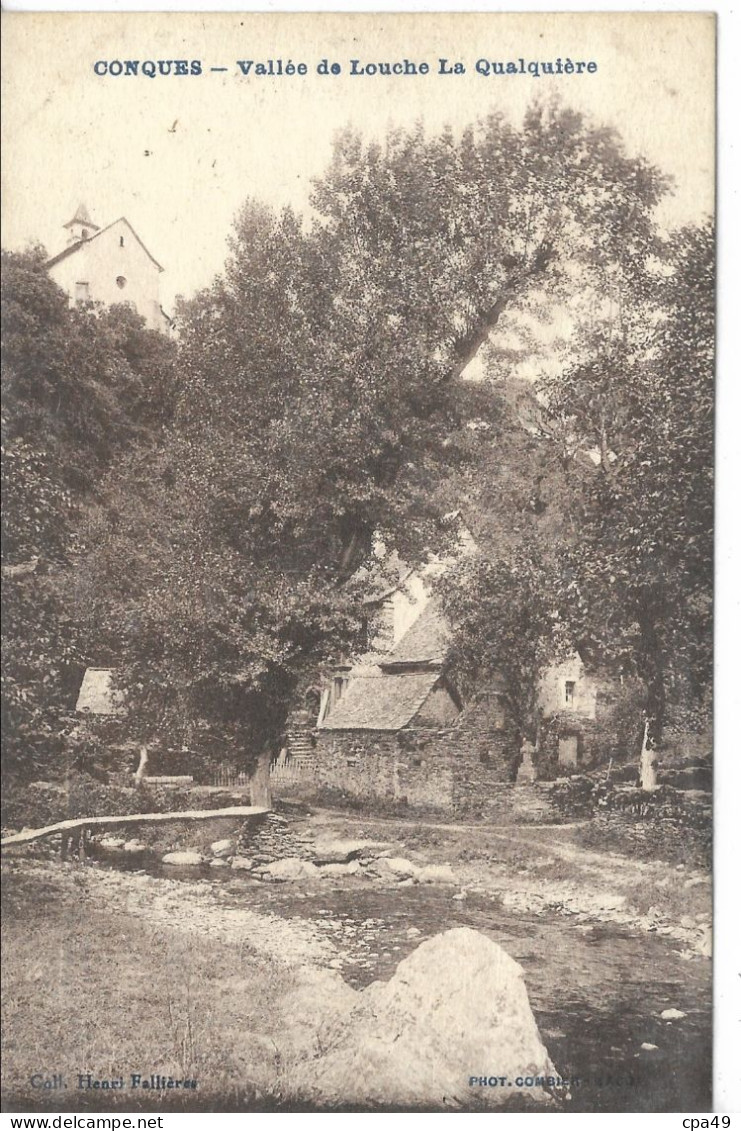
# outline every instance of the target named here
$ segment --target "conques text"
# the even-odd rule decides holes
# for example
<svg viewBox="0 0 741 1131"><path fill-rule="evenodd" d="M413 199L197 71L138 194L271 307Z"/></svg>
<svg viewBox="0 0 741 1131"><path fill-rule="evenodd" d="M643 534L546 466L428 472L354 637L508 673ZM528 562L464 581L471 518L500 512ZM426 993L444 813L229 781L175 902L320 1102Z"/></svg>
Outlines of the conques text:
<svg viewBox="0 0 741 1131"><path fill-rule="evenodd" d="M529 60L522 57L509 61L491 60L482 57L476 60L472 67L467 63L446 58L438 58L436 66L426 61L415 61L408 59L375 62L352 59L344 64L324 58L313 68L319 76L377 77L438 75L443 76L465 75L471 70L483 77L528 75L536 78L545 75L593 75L599 70L597 62L558 57L550 60ZM209 71L225 72L231 69L225 66L207 66L202 60L97 60L92 66L96 76L123 77L143 76L149 78L172 76L201 75ZM261 60L246 59L236 60L236 74L246 77L288 78L306 76L311 68L309 64L291 59L273 58Z"/></svg>

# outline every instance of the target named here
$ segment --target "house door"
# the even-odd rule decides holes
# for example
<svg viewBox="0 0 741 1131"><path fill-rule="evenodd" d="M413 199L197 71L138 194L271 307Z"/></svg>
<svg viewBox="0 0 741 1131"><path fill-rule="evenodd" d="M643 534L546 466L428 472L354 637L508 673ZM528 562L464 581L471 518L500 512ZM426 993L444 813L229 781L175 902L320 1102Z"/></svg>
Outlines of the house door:
<svg viewBox="0 0 741 1131"><path fill-rule="evenodd" d="M576 767L578 763L578 735L570 735L559 738L558 753L558 762L560 766L567 767Z"/></svg>

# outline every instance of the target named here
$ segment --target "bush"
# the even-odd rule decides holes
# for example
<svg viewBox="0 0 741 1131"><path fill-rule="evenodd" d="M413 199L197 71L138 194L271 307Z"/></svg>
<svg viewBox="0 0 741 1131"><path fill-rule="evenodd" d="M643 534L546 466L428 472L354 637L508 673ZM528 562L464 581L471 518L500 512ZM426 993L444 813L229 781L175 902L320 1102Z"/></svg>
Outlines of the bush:
<svg viewBox="0 0 741 1131"><path fill-rule="evenodd" d="M229 792L195 796L188 787L176 788L143 785L138 787L98 781L88 773L71 773L65 783L37 781L4 791L2 823L4 828L41 827L64 820L82 817L129 815L139 813L179 812L190 809L219 809L232 804Z"/></svg>
<svg viewBox="0 0 741 1131"><path fill-rule="evenodd" d="M103 784L86 774L71 774L66 783L37 781L18 787L12 791L5 789L3 800L3 826L17 828L26 826L37 828L64 820L84 816L103 816L133 813L138 811L138 794L135 789Z"/></svg>
<svg viewBox="0 0 741 1131"><path fill-rule="evenodd" d="M650 792L583 775L556 784L551 788L550 798L566 818L594 818L580 833L580 842L588 847L613 847L617 850L641 857L689 862L709 867L712 842L712 812L709 799L665 784Z"/></svg>
<svg viewBox="0 0 741 1131"><path fill-rule="evenodd" d="M595 807L595 793L598 783L593 779L585 775L576 775L566 780L555 782L550 790L550 798L559 811L566 817L580 817L593 815Z"/></svg>

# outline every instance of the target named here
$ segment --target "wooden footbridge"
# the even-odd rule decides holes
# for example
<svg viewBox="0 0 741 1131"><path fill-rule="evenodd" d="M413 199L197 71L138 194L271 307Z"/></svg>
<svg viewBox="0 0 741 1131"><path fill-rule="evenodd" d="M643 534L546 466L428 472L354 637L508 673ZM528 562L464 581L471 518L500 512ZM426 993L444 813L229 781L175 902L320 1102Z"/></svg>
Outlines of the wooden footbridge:
<svg viewBox="0 0 741 1131"><path fill-rule="evenodd" d="M20 846L61 834L61 847L62 859L66 859L70 839L78 837L80 858L85 858L86 844L93 831L118 829L127 826L143 824L161 824L188 821L201 821L219 818L232 818L247 819L262 816L269 812L268 807L254 806L237 806L228 808L205 810L189 810L161 813L134 814L118 816L84 817L70 819L37 829L30 829L4 837L0 842L0 848Z"/></svg>

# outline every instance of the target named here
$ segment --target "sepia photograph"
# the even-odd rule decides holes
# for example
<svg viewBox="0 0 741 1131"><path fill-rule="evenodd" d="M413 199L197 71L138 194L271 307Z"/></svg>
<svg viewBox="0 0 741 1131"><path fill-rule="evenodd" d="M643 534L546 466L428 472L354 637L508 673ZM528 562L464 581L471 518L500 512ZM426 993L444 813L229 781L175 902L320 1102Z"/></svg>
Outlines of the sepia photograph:
<svg viewBox="0 0 741 1131"><path fill-rule="evenodd" d="M620 1113L709 1112L713 1104L713 669L715 333L715 16L711 13L2 13L2 1100L4 1112L183 1113L495 1112Z"/></svg>

